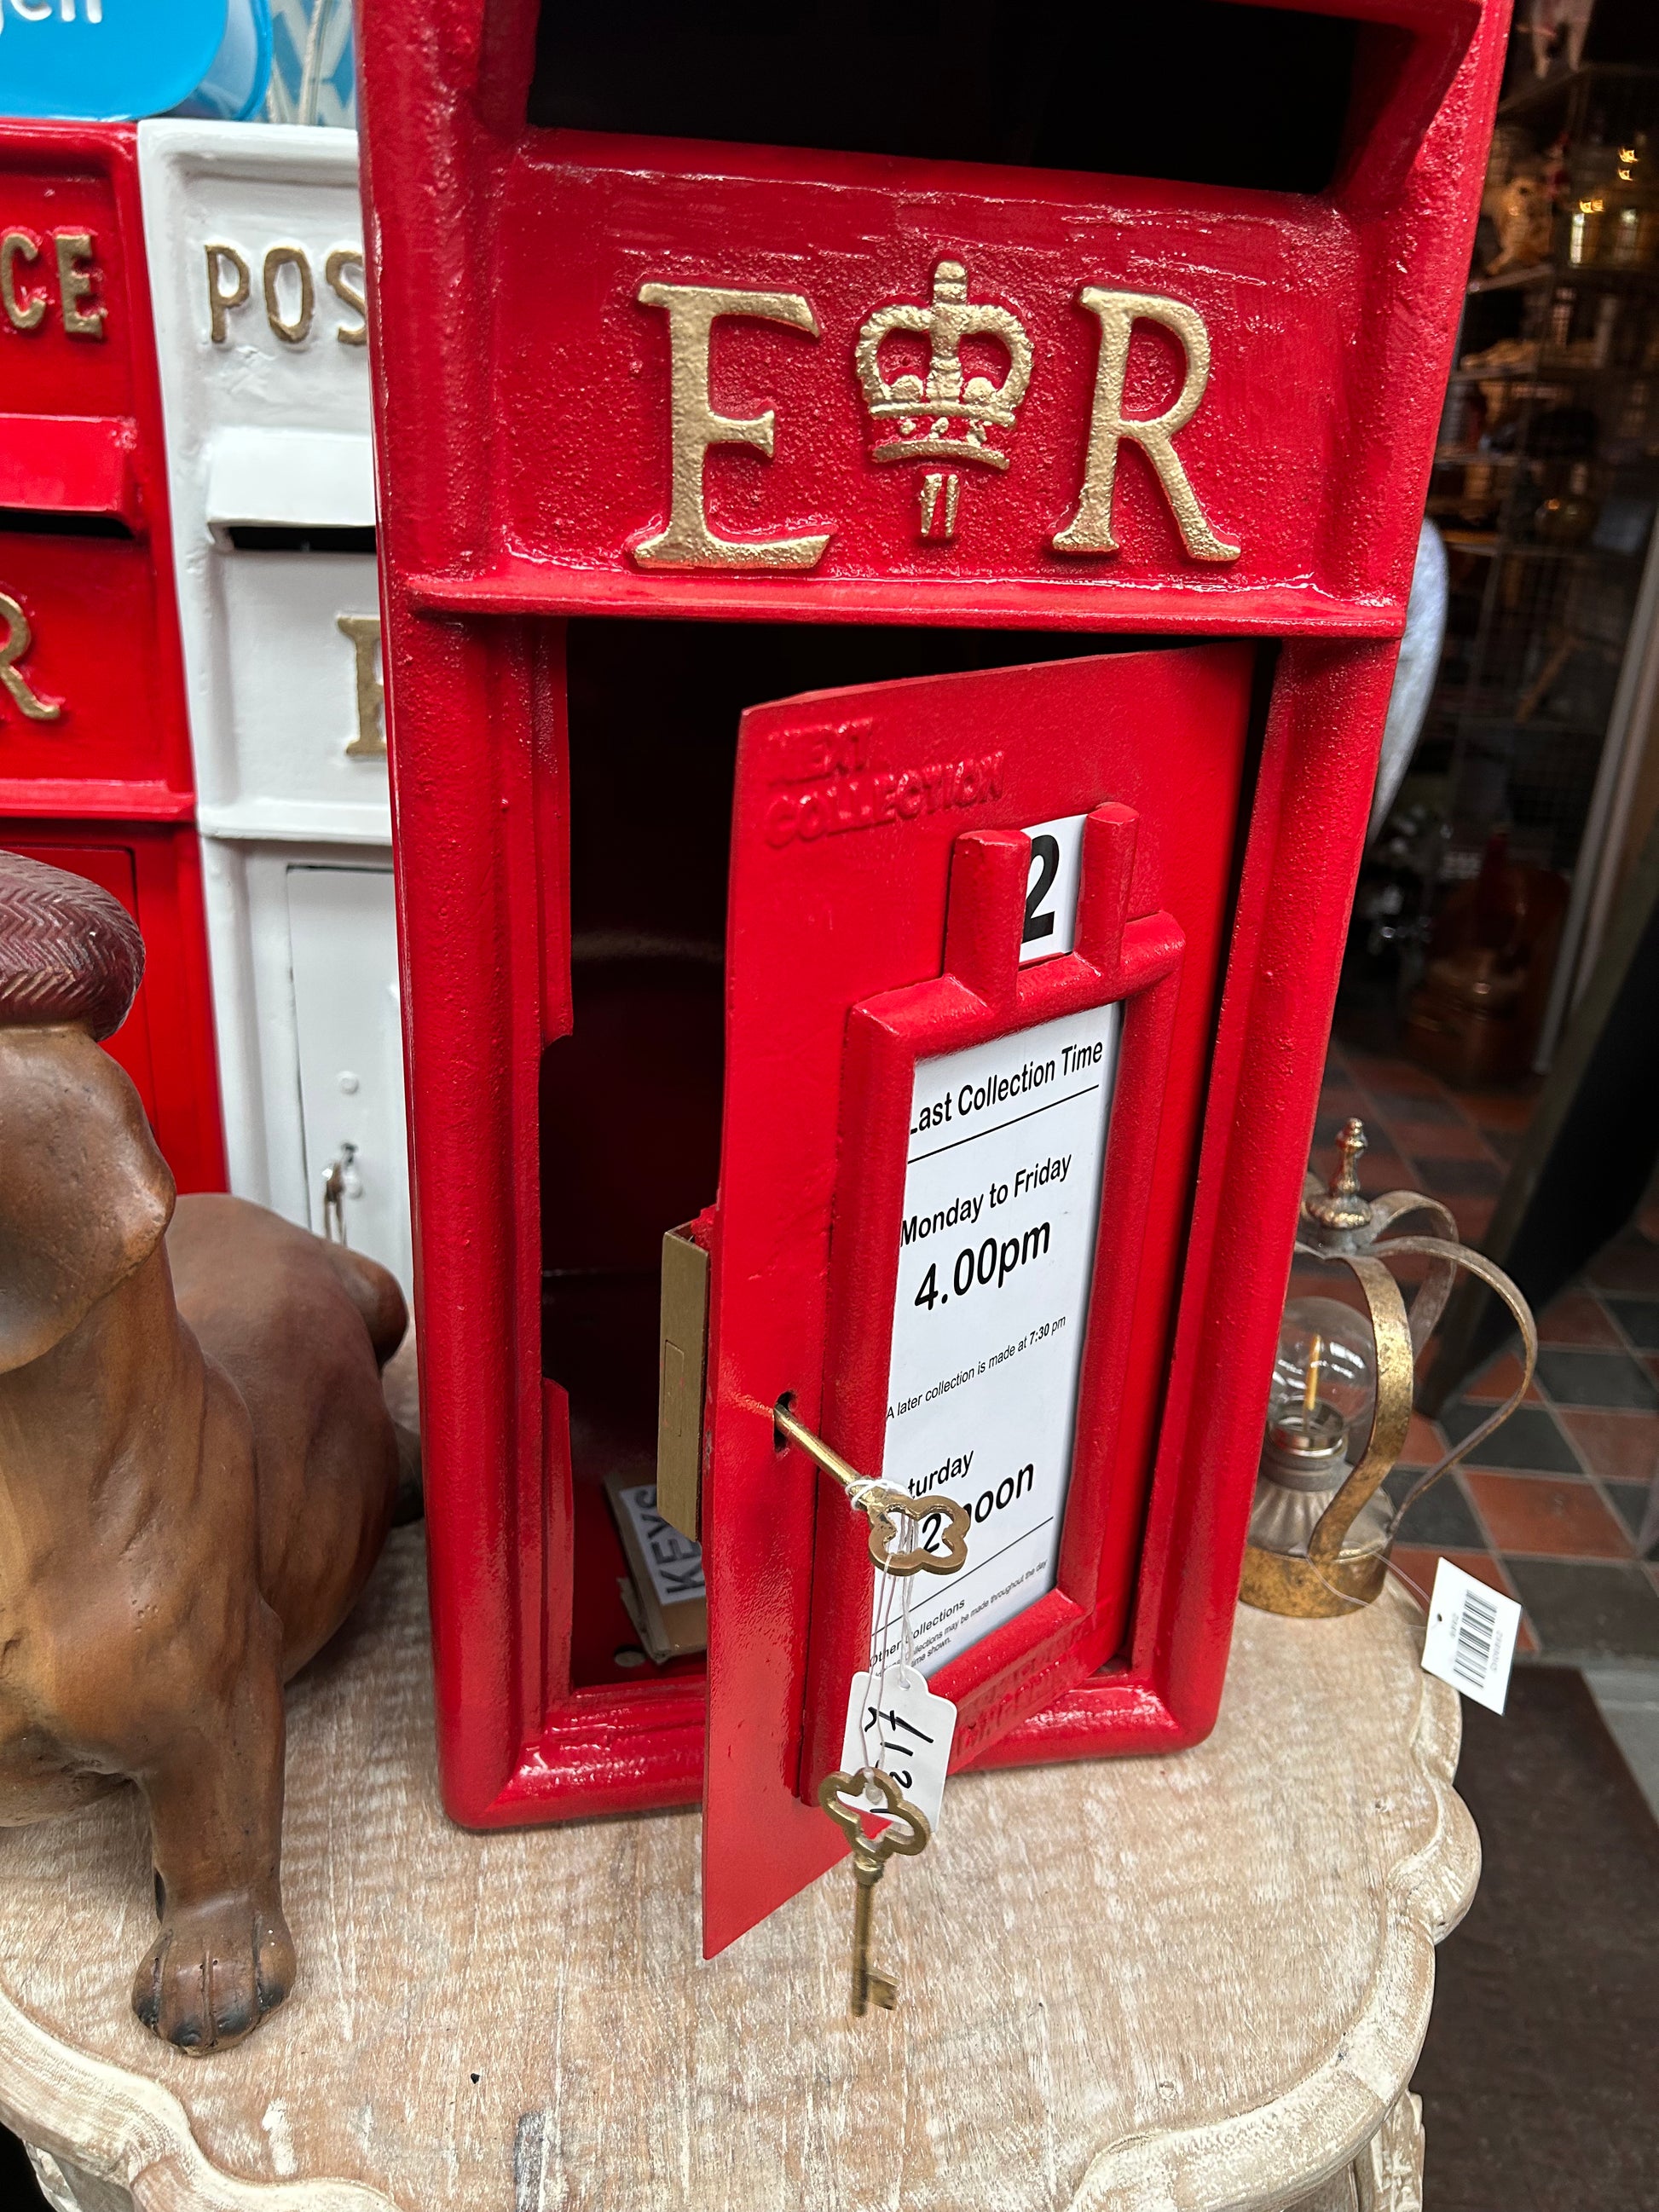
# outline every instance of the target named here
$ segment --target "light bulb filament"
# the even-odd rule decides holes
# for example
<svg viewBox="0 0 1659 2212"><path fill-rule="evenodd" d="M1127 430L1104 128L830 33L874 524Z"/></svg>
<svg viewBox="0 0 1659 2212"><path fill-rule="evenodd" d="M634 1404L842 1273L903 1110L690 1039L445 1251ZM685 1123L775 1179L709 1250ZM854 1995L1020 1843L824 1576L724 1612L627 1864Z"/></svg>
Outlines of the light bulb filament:
<svg viewBox="0 0 1659 2212"><path fill-rule="evenodd" d="M1304 1393L1304 1410L1310 1418L1316 1409L1319 1382L1325 1352L1324 1340L1317 1333L1312 1338Z"/></svg>

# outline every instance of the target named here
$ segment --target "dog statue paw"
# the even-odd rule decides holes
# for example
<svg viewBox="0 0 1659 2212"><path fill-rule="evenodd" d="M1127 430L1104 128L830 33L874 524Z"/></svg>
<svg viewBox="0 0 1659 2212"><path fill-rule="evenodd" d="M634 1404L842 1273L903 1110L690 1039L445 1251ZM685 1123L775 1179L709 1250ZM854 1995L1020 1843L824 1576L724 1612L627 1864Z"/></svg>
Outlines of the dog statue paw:
<svg viewBox="0 0 1659 2212"><path fill-rule="evenodd" d="M140 2021L184 2051L204 2055L238 2043L289 1995L296 1965L280 1893L285 1681L323 1645L352 1607L381 1548L411 1453L387 1412L380 1375L408 1326L403 1295L386 1270L251 1204L216 1194L178 1198L131 1080L99 1044L124 1020L143 975L143 943L126 912L101 889L35 860L0 851L0 1826L54 1817L125 1778L138 1785L149 1811L161 1934L136 1976L133 2004Z"/></svg>
<svg viewBox="0 0 1659 2212"><path fill-rule="evenodd" d="M240 2041L289 1995L297 1966L295 1948L275 1883L263 1903L244 1891L163 1914L163 1929L137 1972L132 2001L137 2019L158 2035L191 2054L204 2055Z"/></svg>

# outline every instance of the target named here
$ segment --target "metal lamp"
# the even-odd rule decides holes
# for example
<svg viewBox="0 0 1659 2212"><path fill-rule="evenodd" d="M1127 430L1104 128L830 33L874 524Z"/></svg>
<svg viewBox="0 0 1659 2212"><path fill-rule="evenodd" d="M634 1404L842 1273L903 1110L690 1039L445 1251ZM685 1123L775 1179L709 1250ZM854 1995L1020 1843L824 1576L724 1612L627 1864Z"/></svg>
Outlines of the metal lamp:
<svg viewBox="0 0 1659 2212"><path fill-rule="evenodd" d="M1407 1510L1429 1487L1498 1429L1522 1400L1534 1372L1538 1341L1531 1312L1517 1287L1491 1260L1457 1240L1456 1224L1444 1206L1420 1193L1401 1189L1369 1200L1360 1192L1357 1163L1368 1145L1361 1122L1350 1119L1340 1134L1340 1163L1328 1187L1310 1172L1305 1184L1295 1250L1297 1256L1344 1264L1358 1280L1366 1303L1364 1315L1329 1297L1293 1298L1285 1307L1240 1594L1246 1603L1301 1618L1340 1616L1373 1601L1383 1585L1389 1555ZM1518 1325L1523 1346L1522 1376L1510 1397L1393 1504L1381 1487L1404 1449L1411 1418L1415 1363L1443 1310L1459 1268L1477 1276L1502 1298ZM1409 1255L1426 1257L1431 1264L1408 1312L1391 1263ZM1398 1223L1418 1214L1445 1234L1395 1234Z"/></svg>

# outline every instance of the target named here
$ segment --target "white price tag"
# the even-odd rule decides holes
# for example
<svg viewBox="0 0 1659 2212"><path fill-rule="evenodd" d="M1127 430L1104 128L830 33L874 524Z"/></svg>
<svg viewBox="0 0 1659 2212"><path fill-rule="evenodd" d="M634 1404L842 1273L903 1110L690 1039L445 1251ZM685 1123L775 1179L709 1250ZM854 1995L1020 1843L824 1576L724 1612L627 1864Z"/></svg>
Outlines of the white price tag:
<svg viewBox="0 0 1659 2212"><path fill-rule="evenodd" d="M890 1664L873 1692L869 1672L855 1674L852 1683L842 1756L842 1770L854 1773L865 1765L881 1767L936 1832L957 1717L955 1704L929 1692L925 1679L916 1669ZM861 1801L843 1797L849 1805Z"/></svg>
<svg viewBox="0 0 1659 2212"><path fill-rule="evenodd" d="M1470 1576L1443 1557L1439 1560L1431 1599L1422 1662L1424 1670L1444 1680L1495 1712L1503 1712L1522 1612L1518 1603Z"/></svg>
<svg viewBox="0 0 1659 2212"><path fill-rule="evenodd" d="M971 1514L965 1567L913 1592L912 1655L928 1674L1053 1589L1073 1452L1079 1365L1085 1343L1121 1009L1114 1004L1063 1017L963 1050L917 1061L915 1074L881 1480L912 1497L944 1492ZM890 1620L877 1656L901 1655L898 1626Z"/></svg>

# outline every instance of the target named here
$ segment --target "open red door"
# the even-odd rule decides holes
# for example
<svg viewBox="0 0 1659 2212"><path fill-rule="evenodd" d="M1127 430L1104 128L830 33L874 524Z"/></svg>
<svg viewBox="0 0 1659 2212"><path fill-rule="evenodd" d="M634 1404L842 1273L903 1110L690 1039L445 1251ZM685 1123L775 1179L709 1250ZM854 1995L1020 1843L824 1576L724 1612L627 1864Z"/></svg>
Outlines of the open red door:
<svg viewBox="0 0 1659 2212"><path fill-rule="evenodd" d="M726 1089L719 1204L705 1224L713 1262L702 1514L709 1637L704 1855L705 1952L717 1952L830 1866L846 1845L814 1802L818 1780L838 1765L849 1682L868 1654L874 1577L865 1526L838 1487L775 1437L779 1398L860 1469L911 1494L944 1491L969 1510L969 1559L956 1576L919 1578L914 1616L918 1663L960 1711L953 1764L968 1764L1054 1698L1115 1662L1129 1627L1176 1316L1240 823L1255 649L1224 644L1079 659L806 696L744 715L735 784L728 917Z"/></svg>

